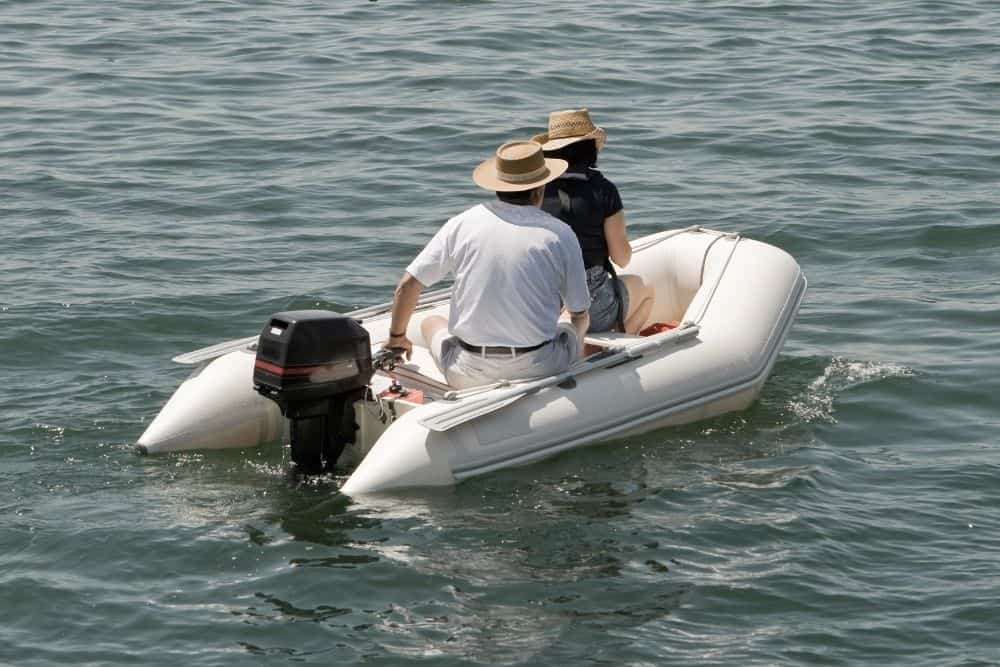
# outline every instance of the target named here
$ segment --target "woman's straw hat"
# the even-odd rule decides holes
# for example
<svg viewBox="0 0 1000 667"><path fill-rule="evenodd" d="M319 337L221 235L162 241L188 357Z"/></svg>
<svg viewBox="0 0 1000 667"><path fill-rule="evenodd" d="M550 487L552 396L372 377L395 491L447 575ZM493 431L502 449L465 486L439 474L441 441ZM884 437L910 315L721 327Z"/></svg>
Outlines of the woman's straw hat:
<svg viewBox="0 0 1000 667"><path fill-rule="evenodd" d="M543 150L548 151L556 150L573 143L590 139L595 140L598 151L602 149L606 141L606 133L604 129L594 125L590 117L589 110L585 108L573 110L565 110L549 113L548 132L534 136L532 140L542 144Z"/></svg>
<svg viewBox="0 0 1000 667"><path fill-rule="evenodd" d="M541 145L533 141L513 141L501 145L496 152L496 156L481 163L473 172L473 179L476 184L485 189L494 191L513 192L530 190L545 184L561 176L567 168L567 161L544 157Z"/></svg>

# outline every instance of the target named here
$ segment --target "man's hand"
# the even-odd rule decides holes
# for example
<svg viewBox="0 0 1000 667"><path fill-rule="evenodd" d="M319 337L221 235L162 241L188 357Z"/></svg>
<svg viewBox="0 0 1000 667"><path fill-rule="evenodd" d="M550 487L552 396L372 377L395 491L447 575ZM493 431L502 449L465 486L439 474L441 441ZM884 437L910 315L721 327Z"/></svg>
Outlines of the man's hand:
<svg viewBox="0 0 1000 667"><path fill-rule="evenodd" d="M390 336L384 345L384 349L398 350L402 350L404 356L408 362L412 356L412 343L405 334L400 336Z"/></svg>
<svg viewBox="0 0 1000 667"><path fill-rule="evenodd" d="M418 280L408 273L405 272L396 289L391 310L390 336L384 346L386 348L397 348L402 350L408 362L412 356L412 343L406 335L406 329L417 304L423 285ZM393 332L401 332L400 335L393 335Z"/></svg>

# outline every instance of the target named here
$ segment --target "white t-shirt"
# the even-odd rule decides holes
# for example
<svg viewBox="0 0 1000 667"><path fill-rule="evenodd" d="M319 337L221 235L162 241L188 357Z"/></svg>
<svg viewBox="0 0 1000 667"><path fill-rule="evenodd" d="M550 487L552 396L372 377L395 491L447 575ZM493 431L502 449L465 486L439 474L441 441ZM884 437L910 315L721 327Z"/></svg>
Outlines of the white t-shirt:
<svg viewBox="0 0 1000 667"><path fill-rule="evenodd" d="M448 220L407 268L407 272L427 287L452 274L455 278L449 320L449 331L471 345L531 347L556 336L559 313L564 303L572 313L589 310L590 299L579 241L570 226L534 206L513 205L498 201L475 206Z"/></svg>

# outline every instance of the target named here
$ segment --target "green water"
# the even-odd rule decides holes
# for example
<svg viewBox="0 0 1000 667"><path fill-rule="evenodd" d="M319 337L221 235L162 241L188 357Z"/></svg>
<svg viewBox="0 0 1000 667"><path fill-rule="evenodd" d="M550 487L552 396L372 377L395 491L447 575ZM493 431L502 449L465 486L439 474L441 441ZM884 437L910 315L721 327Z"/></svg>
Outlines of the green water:
<svg viewBox="0 0 1000 667"><path fill-rule="evenodd" d="M807 3L753 2L508 3L425 1L239 3L183 0L108 3L0 1L0 662L15 665L447 664L772 665L998 665L1000 449L999 385L1000 165L1000 5L985 0ZM129 448L185 374L168 360L179 352L255 332L272 311L302 307L345 309L386 301L403 267L445 219L481 199L470 170L502 141L540 132L550 110L583 104L609 132L600 167L620 186L632 235L695 224L742 233L792 252L810 279L808 298L760 401L741 414L567 454L539 464L363 507L336 493L343 476L296 484L278 449L137 458Z"/></svg>

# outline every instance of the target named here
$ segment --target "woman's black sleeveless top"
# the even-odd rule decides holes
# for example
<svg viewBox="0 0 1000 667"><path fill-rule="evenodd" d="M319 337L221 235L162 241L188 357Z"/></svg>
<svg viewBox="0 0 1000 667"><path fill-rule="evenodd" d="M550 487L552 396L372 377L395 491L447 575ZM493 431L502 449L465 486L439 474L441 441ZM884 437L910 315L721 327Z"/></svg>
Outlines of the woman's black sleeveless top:
<svg viewBox="0 0 1000 667"><path fill-rule="evenodd" d="M609 266L608 250L604 229L605 219L621 211L623 207L617 188L596 169L591 168L583 172L567 172L561 177L547 184L542 209L569 224L577 235L583 254L586 269L596 265Z"/></svg>

